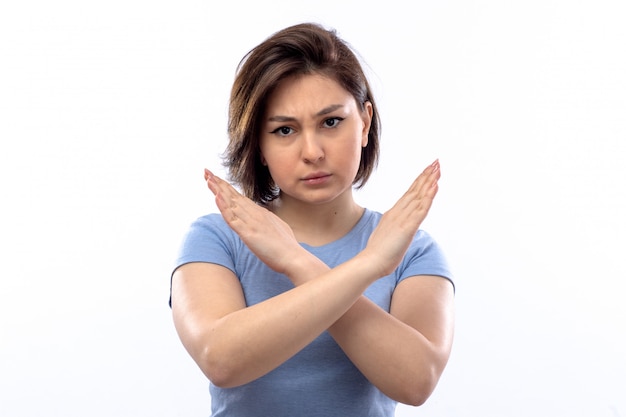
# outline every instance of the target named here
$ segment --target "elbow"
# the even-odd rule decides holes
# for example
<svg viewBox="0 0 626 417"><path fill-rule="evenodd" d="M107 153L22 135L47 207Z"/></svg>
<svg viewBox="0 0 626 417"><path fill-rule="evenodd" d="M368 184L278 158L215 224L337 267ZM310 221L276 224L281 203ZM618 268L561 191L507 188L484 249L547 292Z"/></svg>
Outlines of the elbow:
<svg viewBox="0 0 626 417"><path fill-rule="evenodd" d="M422 370L418 376L417 374L410 383L404 384L406 389L397 396L396 400L404 404L416 407L423 405L435 390L441 374L435 366L433 366L427 370Z"/></svg>
<svg viewBox="0 0 626 417"><path fill-rule="evenodd" d="M401 402L405 404L416 407L423 405L430 396L433 390L427 391L429 390L414 390L413 392L408 394L405 400Z"/></svg>
<svg viewBox="0 0 626 417"><path fill-rule="evenodd" d="M214 386L221 388L231 388L237 385L233 383L232 378L228 372L222 369L217 369L205 367L201 367L204 374Z"/></svg>
<svg viewBox="0 0 626 417"><path fill-rule="evenodd" d="M446 348L438 351L433 351L433 354L428 361L422 362L422 366L415 370L408 382L405 386L410 388L404 394L402 399L398 399L398 401L411 406L420 406L424 404L434 391L447 364L450 353L450 345Z"/></svg>
<svg viewBox="0 0 626 417"><path fill-rule="evenodd" d="M401 402L408 405L417 407L422 405L426 402L433 392L437 383L436 379L429 381L423 381L418 384L412 388L409 392L405 393L404 397Z"/></svg>
<svg viewBox="0 0 626 417"><path fill-rule="evenodd" d="M222 388L231 388L242 384L243 383L237 380L241 373L237 371L228 359L221 355L215 355L207 346L197 357L196 362L203 373L213 385Z"/></svg>

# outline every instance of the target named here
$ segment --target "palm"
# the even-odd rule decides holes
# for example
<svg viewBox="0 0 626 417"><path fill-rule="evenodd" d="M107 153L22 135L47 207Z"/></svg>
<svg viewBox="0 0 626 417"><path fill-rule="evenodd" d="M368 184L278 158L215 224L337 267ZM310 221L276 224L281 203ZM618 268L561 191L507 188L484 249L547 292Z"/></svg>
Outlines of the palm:
<svg viewBox="0 0 626 417"><path fill-rule="evenodd" d="M367 247L373 255L380 259L380 265L385 275L390 273L398 266L418 229L428 213L438 189L437 181L440 177L439 162L435 161L418 176L407 191L397 202L393 207L382 216L381 220L369 239Z"/></svg>
<svg viewBox="0 0 626 417"><path fill-rule="evenodd" d="M273 213L255 203L248 198L242 195L231 185L207 171L205 178L210 189L215 196L217 206L226 222L239 236L248 247L258 258L275 271L284 273L294 251L301 249L289 225Z"/></svg>

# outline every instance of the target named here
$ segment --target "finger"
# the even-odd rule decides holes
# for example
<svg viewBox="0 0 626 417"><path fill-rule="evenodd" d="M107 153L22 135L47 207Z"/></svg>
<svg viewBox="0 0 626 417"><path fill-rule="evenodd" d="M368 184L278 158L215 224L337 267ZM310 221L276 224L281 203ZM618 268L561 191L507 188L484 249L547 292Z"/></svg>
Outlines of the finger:
<svg viewBox="0 0 626 417"><path fill-rule="evenodd" d="M436 195L438 190L438 182L441 176L441 171L438 163L433 166L429 174L427 179L423 185L419 190L417 194L417 199L428 199L432 201Z"/></svg>
<svg viewBox="0 0 626 417"><path fill-rule="evenodd" d="M437 182L440 176L440 166L438 160L435 160L432 164L425 168L413 182L407 191L406 191L401 200L406 200L399 205L411 204L409 202L415 199L420 199L427 195L427 191L433 187Z"/></svg>
<svg viewBox="0 0 626 417"><path fill-rule="evenodd" d="M217 207L228 224L233 227L235 222L244 221L247 216L247 212L245 206L247 199L240 194L231 184L215 175L209 170L204 168L204 177L210 190L214 194Z"/></svg>
<svg viewBox="0 0 626 417"><path fill-rule="evenodd" d="M438 159L435 160L435 161L424 170L423 174L426 179L426 181L429 185L430 186L440 178L441 171L440 168L440 164Z"/></svg>
<svg viewBox="0 0 626 417"><path fill-rule="evenodd" d="M224 194L224 200L226 201L230 199L234 195L240 195L232 185L226 181L215 175L207 169L205 169L205 178L208 186L215 196L219 194Z"/></svg>
<svg viewBox="0 0 626 417"><path fill-rule="evenodd" d="M434 175L436 177L439 172L439 163L436 159L432 164L426 167L418 176L411 185L408 192L412 192L421 188L427 183L430 184Z"/></svg>
<svg viewBox="0 0 626 417"><path fill-rule="evenodd" d="M415 188L419 197L430 195L430 191L435 187L436 187L441 176L440 162L436 159L435 162L426 168L420 177L423 177L423 181L417 181Z"/></svg>
<svg viewBox="0 0 626 417"><path fill-rule="evenodd" d="M430 179L431 183L430 188L432 188L436 186L441 176L441 173L440 164L438 160L436 160L432 167L430 174Z"/></svg>
<svg viewBox="0 0 626 417"><path fill-rule="evenodd" d="M215 196L217 196L218 192L218 187L216 183L214 174L212 172L205 168L204 171L204 178L206 182L208 187Z"/></svg>
<svg viewBox="0 0 626 417"><path fill-rule="evenodd" d="M248 223L254 219L255 211L260 208L249 199L245 197L234 187L231 184L217 176L213 175L208 181L210 185L215 191L216 203L224 218L231 221L236 219L245 223Z"/></svg>

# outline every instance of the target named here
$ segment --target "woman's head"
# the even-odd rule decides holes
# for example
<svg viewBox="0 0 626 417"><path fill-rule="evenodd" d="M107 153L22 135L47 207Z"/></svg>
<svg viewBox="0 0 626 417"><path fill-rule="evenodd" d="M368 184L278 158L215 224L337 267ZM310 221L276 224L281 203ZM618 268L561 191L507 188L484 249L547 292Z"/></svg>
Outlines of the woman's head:
<svg viewBox="0 0 626 417"><path fill-rule="evenodd" d="M272 200L278 196L278 191L266 166L262 163L259 146L260 127L268 97L282 80L295 75L319 74L334 80L353 96L360 110L364 111L366 101L371 103L373 111L367 146L362 149L360 165L354 181L355 186L359 187L365 184L377 164L379 149L380 122L371 89L357 57L347 44L332 31L315 24L299 24L279 31L248 53L241 62L231 92L228 129L229 144L224 156L224 162L229 171L230 179L241 187L243 193L254 201L264 203Z"/></svg>

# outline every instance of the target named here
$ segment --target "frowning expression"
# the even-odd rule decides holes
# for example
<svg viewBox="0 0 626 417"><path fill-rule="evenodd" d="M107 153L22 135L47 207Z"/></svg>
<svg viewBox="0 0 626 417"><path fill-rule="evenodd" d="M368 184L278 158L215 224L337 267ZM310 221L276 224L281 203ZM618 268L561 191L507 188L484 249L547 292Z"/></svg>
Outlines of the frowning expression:
<svg viewBox="0 0 626 417"><path fill-rule="evenodd" d="M335 81L322 75L314 74L290 77L282 81L269 97L261 128L260 145L262 160L267 166L274 181L281 191L281 199L292 198L313 204L328 202L351 190L360 162L362 148L367 146L372 110L371 103L365 103L363 111L353 96Z"/></svg>

